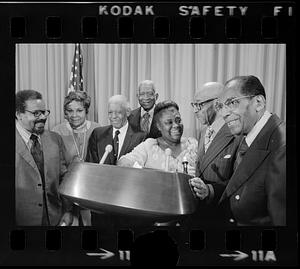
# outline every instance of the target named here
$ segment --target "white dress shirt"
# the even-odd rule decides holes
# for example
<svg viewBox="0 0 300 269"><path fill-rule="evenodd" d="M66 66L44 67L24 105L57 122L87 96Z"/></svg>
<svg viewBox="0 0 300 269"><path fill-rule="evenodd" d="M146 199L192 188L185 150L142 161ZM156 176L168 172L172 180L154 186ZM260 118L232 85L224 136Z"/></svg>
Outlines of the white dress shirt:
<svg viewBox="0 0 300 269"><path fill-rule="evenodd" d="M31 147L33 143L33 142L30 138L32 134L32 133L27 130L17 121L16 122L16 128L19 133L24 141L26 145L30 152L31 148ZM35 134L38 138L39 143L41 144L41 139L39 135Z"/></svg>
<svg viewBox="0 0 300 269"><path fill-rule="evenodd" d="M255 139L259 133L265 125L271 116L273 114L269 113L271 112L265 111L262 117L256 123L252 129L247 135L245 139L248 146L249 147L250 147L252 143Z"/></svg>
<svg viewBox="0 0 300 269"><path fill-rule="evenodd" d="M124 142L125 138L128 128L129 124L128 126L128 120L125 125L119 129L117 129L113 127L113 140L115 135L116 130L119 130L120 132L118 136L119 140L118 155L119 156L121 150Z"/></svg>

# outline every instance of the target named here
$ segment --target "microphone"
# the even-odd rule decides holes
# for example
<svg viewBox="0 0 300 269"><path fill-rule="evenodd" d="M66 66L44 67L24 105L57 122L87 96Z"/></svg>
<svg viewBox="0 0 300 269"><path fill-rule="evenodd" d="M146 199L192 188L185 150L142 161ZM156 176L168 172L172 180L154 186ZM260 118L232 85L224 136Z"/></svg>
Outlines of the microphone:
<svg viewBox="0 0 300 269"><path fill-rule="evenodd" d="M183 168L183 172L187 174L188 174L188 162L186 156L184 156L182 162Z"/></svg>
<svg viewBox="0 0 300 269"><path fill-rule="evenodd" d="M112 150L113 149L112 145L108 144L105 148L105 151L99 163L99 164L103 164L105 161L108 155Z"/></svg>
<svg viewBox="0 0 300 269"><path fill-rule="evenodd" d="M169 148L168 147L165 151L166 156L165 171L169 171L169 159L172 153L171 149Z"/></svg>

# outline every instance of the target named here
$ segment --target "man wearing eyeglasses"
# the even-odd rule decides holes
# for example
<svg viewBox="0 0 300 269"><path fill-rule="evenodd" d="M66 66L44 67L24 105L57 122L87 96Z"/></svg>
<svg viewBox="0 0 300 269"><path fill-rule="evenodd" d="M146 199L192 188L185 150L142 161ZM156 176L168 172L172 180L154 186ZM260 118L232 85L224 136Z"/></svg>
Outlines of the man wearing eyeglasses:
<svg viewBox="0 0 300 269"><path fill-rule="evenodd" d="M23 90L16 93L16 141L15 188L16 224L23 226L45 226L70 225L73 218L71 212L72 207L71 203L61 198L58 192L58 187L63 175L67 171L66 167L64 145L61 137L56 133L45 130L45 124L50 111L45 109L45 104L40 93L32 90Z"/></svg>
<svg viewBox="0 0 300 269"><path fill-rule="evenodd" d="M212 225L219 225L224 219L222 215L223 214L213 202L215 188L220 188L219 185L224 189L233 172L233 165L238 144L229 129L221 115L217 112L215 106L217 99L222 92L224 87L221 83L215 82L209 82L204 84L200 90L196 92L193 103L191 105L193 106L194 112L202 127L200 132L198 153L196 169L196 178L191 180L192 185L199 180L205 182L207 189L207 195L205 201L201 202L195 216L193 216L192 225L208 223Z"/></svg>
<svg viewBox="0 0 300 269"><path fill-rule="evenodd" d="M220 206L229 204L231 217L230 215L229 222L242 226L282 226L286 225L286 146L285 123L274 114L272 114L266 110L266 97L264 87L256 76L238 76L226 82L224 92L220 98L218 108L233 135L242 135L243 137L238 150L234 168L235 170L219 201ZM205 193L205 186L200 181L198 187L200 192Z"/></svg>
<svg viewBox="0 0 300 269"><path fill-rule="evenodd" d="M156 93L154 82L150 80L143 80L139 85L137 93L137 96L140 106L139 108L132 110L130 116L128 117L128 121L132 128L136 132L144 132L147 134L147 138L156 138L160 136L160 133L155 124L153 124L153 116L154 112L155 104L158 98L158 93Z"/></svg>

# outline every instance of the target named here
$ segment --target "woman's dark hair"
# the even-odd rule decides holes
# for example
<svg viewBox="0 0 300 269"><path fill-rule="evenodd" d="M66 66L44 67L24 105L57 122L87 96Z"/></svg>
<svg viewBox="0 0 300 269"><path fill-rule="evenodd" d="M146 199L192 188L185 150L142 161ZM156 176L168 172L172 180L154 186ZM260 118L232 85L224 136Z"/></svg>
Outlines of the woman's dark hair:
<svg viewBox="0 0 300 269"><path fill-rule="evenodd" d="M36 91L32 90L28 89L30 90L22 90L17 92L16 95L16 112L21 113L25 113L26 105L26 101L29 100L42 100L42 94Z"/></svg>
<svg viewBox="0 0 300 269"><path fill-rule="evenodd" d="M159 117L160 119L161 111L162 111L171 107L173 107L177 109L179 112L179 106L174 101L170 100L165 100L167 101L163 101L156 104L154 111L154 117L153 115L154 124L157 124Z"/></svg>
<svg viewBox="0 0 300 269"><path fill-rule="evenodd" d="M77 101L82 103L84 108L85 108L87 115L90 105L91 99L87 94L86 92L82 91L72 91L65 97L64 102L64 113L66 113L67 107L72 101Z"/></svg>

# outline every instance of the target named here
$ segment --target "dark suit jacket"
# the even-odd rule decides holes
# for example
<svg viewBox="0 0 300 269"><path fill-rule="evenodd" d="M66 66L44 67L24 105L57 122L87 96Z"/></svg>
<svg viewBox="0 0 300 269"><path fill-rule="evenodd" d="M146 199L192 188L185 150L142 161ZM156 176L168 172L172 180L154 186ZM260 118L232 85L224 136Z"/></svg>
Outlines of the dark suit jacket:
<svg viewBox="0 0 300 269"><path fill-rule="evenodd" d="M272 115L266 124L255 139L245 154L240 164L237 168L230 180L219 202L224 203L229 202L232 214L238 225L256 226L261 225L281 226L286 224L286 145L285 124L276 115Z"/></svg>
<svg viewBox="0 0 300 269"><path fill-rule="evenodd" d="M205 153L204 150L204 139L205 129L200 138L199 145L199 149L197 162L196 169L196 176L199 177L208 183L218 183L226 185L231 176L233 172L233 166L235 159L236 151L238 146L238 142L239 138L235 139L234 135L232 135L227 125L228 124L224 124L221 128L216 135Z"/></svg>
<svg viewBox="0 0 300 269"><path fill-rule="evenodd" d="M16 129L16 147L15 184L16 218L16 224L24 226L41 226L42 222L43 204L43 199L42 180L36 164L31 154L24 141ZM64 212L70 210L71 204L65 203L65 202L58 192L58 187L63 175L66 173L65 148L61 137L56 133L45 130L41 137L41 141L43 149L44 161L44 169L46 189L46 196L50 221L50 225L54 226L58 224ZM68 207L70 208L64 208L64 206Z"/></svg>
<svg viewBox="0 0 300 269"><path fill-rule="evenodd" d="M196 177L200 177L205 183L210 184L213 188L214 192L219 198L228 182L233 172L233 165L235 160L236 154L240 139L240 137L235 137L230 131L226 123L223 125L216 135L205 153L204 148L204 137L206 128L201 131L199 140L198 155L196 167ZM196 214L192 218L192 225L219 225L225 223L225 216L224 214L217 204L218 198L214 197L214 199L199 200L199 203Z"/></svg>
<svg viewBox="0 0 300 269"><path fill-rule="evenodd" d="M99 163L105 151L105 147L109 144L113 145L113 125L108 126L100 127L94 129L89 139L86 158L87 162ZM99 228L107 234L111 233L115 228L116 223L119 221L116 217L106 213L98 214L92 212L91 217L92 225ZM124 155L130 152L139 144L145 139L146 134L143 132L134 132L129 124L120 153L119 158ZM114 165L114 161L113 152L110 152L105 160L104 164Z"/></svg>
<svg viewBox="0 0 300 269"><path fill-rule="evenodd" d="M105 147L109 144L113 145L113 125L107 125L109 126L99 127L94 129L89 139L87 152L86 159L87 162L99 163L105 151ZM145 138L145 133L141 132L134 132L129 125L120 153L119 158L124 155L132 151L134 147L141 143ZM114 161L113 152L110 152L105 160L104 164L108 164L113 165Z"/></svg>
<svg viewBox="0 0 300 269"><path fill-rule="evenodd" d="M140 126L141 116L141 107L131 111L131 113L128 118L128 121L130 125L135 132L140 132L142 131ZM146 138L153 138L155 139L161 136L161 134L153 120L152 120L149 134L147 134Z"/></svg>

